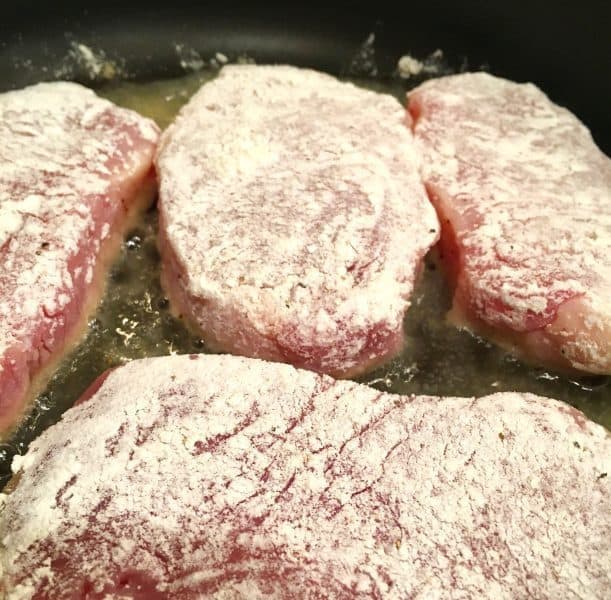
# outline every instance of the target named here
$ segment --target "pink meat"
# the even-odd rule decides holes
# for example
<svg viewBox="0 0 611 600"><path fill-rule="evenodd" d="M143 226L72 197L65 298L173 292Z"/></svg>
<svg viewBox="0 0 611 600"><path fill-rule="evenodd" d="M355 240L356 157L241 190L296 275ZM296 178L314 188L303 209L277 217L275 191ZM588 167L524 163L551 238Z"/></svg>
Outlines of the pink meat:
<svg viewBox="0 0 611 600"><path fill-rule="evenodd" d="M109 261L109 254L133 211L151 200L153 192L152 158L158 135L157 127L150 121L99 98L90 90L71 83L50 83L0 95L0 431L10 426L23 411L33 383L47 365L65 351L83 323L87 308L91 309L102 288L101 273Z"/></svg>
<svg viewBox="0 0 611 600"><path fill-rule="evenodd" d="M13 465L18 481L0 513L0 563L7 598L175 598L509 598L607 598L611 584L611 435L575 409L556 401L525 394L507 393L476 399L395 396L284 365L237 357L196 355L144 359L113 370L89 400L69 410L60 423L43 433Z"/></svg>
<svg viewBox="0 0 611 600"><path fill-rule="evenodd" d="M359 89L321 73L289 67L230 66L198 92L163 136L156 163L160 176L160 240L163 263L162 280L176 311L186 316L213 348L292 364L340 376L355 375L398 351L403 343L402 322L424 254L438 238L438 222L418 176L418 159L402 106L392 97Z"/></svg>
<svg viewBox="0 0 611 600"><path fill-rule="evenodd" d="M530 360L553 367L603 374L611 374L611 161L596 146L587 129L568 111L555 105L532 84L517 84L479 72L430 80L409 94L409 110L414 120L413 130L423 149L423 173L429 195L442 221L442 255L455 281L454 314L456 320L492 338Z"/></svg>

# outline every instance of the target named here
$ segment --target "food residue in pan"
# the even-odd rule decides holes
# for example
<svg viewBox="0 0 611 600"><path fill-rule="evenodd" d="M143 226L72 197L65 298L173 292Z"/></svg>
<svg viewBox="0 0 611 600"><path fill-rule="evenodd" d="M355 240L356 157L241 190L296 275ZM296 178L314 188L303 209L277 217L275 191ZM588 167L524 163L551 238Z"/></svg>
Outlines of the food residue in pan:
<svg viewBox="0 0 611 600"><path fill-rule="evenodd" d="M73 404L88 385L104 370L132 359L146 356L207 351L205 343L186 329L182 323L171 315L159 283L159 256L156 246L157 213L151 209L138 227L129 233L119 257L111 270L105 296L94 317L90 319L88 330L82 342L64 361L45 390L37 399L31 412L11 439L0 447L0 488L10 477L10 464L14 454L23 454L29 442L48 426L58 420L63 411ZM427 257L424 272L412 299L412 305L406 316L406 342L404 352L388 364L359 380L382 390L400 393L465 396L479 396L498 391L530 392L563 400L580 409L594 420L611 429L611 377L589 377L576 380L525 365L494 345L446 323L445 315L451 303L450 292L433 253ZM167 127L179 109L200 86L215 75L215 71L204 71L175 79L143 83L123 82L106 86L97 92L118 104L135 110L154 119L162 127ZM380 91L395 94L403 103L405 91L412 80L397 78L387 82L355 82Z"/></svg>

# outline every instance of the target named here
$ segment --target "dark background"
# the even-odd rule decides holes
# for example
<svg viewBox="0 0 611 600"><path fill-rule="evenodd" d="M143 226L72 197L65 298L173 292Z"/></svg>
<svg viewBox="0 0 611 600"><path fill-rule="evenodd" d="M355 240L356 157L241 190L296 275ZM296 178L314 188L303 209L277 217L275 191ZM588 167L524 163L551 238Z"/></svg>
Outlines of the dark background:
<svg viewBox="0 0 611 600"><path fill-rule="evenodd" d="M566 2L471 0L441 2L421 0L381 1L350 3L330 2L273 3L265 2L186 2L182 0L139 0L82 2L22 0L18 2L3 1L0 10L0 89L9 89L44 79L52 79L75 40L105 51L109 58L121 60L130 76L142 78L176 75L180 69L176 48L178 42L208 58L219 50L231 58L246 53L260 62L284 62L315 67L338 74L345 73L359 47L371 32L376 33L375 50L379 77L391 77L398 58L407 52L420 59L440 47L452 69L488 67L493 73L520 81L531 80L544 89L553 100L572 109L591 129L597 141L606 152L611 153L611 2L594 0ZM76 65L66 76L86 82L89 76Z"/></svg>

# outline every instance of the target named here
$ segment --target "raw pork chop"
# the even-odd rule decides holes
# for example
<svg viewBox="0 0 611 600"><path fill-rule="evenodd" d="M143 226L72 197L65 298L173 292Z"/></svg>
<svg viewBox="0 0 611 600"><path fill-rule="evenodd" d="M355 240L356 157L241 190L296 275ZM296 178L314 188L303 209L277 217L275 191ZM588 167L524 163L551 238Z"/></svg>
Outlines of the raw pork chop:
<svg viewBox="0 0 611 600"><path fill-rule="evenodd" d="M1 563L8 598L142 598L479 598L608 598L611 581L611 442L609 433L566 404L526 394L504 393L480 399L401 397L283 365L238 357L194 355L146 359L120 367L94 386L92 398L67 412L60 423L46 431L14 465L17 481L0 514Z"/></svg>
<svg viewBox="0 0 611 600"><path fill-rule="evenodd" d="M604 374L611 374L611 160L597 148L586 128L568 111L555 105L532 84L517 84L479 72L430 80L409 94L409 109L414 120L414 131L424 150L423 171L428 191L442 222L442 254L455 280L454 312L456 320L492 338L534 362L558 368Z"/></svg>
<svg viewBox="0 0 611 600"><path fill-rule="evenodd" d="M157 127L150 121L99 98L89 90L72 83L50 83L0 95L0 431L14 423L52 363L66 350L82 330L85 319L101 293L104 271L132 212L148 204L153 195L152 159L158 135Z"/></svg>
<svg viewBox="0 0 611 600"><path fill-rule="evenodd" d="M438 237L438 222L418 176L418 159L402 106L392 97L356 88L323 74L291 67L229 66L198 92L163 136L157 159L160 182L160 230L164 285L176 309L201 331L212 347L234 353L280 361L339 376L355 375L398 351L403 341L402 322L423 256Z"/></svg>

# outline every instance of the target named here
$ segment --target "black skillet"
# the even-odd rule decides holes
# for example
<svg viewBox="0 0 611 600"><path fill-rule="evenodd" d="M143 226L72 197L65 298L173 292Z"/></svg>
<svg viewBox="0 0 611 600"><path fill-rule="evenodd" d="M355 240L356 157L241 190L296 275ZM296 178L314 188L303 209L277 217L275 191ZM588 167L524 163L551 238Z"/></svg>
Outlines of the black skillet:
<svg viewBox="0 0 611 600"><path fill-rule="evenodd" d="M338 74L363 67L365 76L375 74L365 65L352 64L358 47L371 33L375 33L376 77L383 79L393 74L398 57L406 53L423 58L440 47L452 69L487 67L496 74L520 81L533 80L557 102L571 109L589 126L602 149L609 153L611 146L611 4L605 0L584 0L576 2L530 0L470 0L452 1L401 0L397 2L375 0L365 3L329 2L284 3L165 0L89 1L2 0L0 11L0 89L9 89L52 78L70 50L73 39L100 49L123 63L128 74L139 79L174 75L180 72L180 58L176 51L177 43L196 50L203 56L212 56L219 51L231 57L246 53L260 62L281 62L314 67ZM73 79L91 83L88 71L80 65L65 73Z"/></svg>
<svg viewBox="0 0 611 600"><path fill-rule="evenodd" d="M611 43L611 3L603 1L564 2L471 0L439 2L416 1L353 3L301 3L297 6L244 2L186 2L182 0L133 0L124 3L23 0L19 2L3 1L0 7L0 92L60 76L96 87L114 74L140 81L178 76L194 64L193 58L210 59L220 52L232 60L245 55L259 62L289 63L324 70L338 75L371 78L386 84L408 86L396 77L397 58L407 53L421 59L441 48L444 59L435 59L440 72L485 68L498 75L521 81L534 81L555 101L571 109L588 125L601 149L611 154ZM0 450L0 488L6 478L11 454L24 451L32 436L60 416L58 411L18 435ZM92 69L78 47L92 48L116 67L114 71ZM609 379L591 383L598 388L597 403L611 401ZM463 394L471 393L467 384L462 389L422 388L431 392ZM589 382L576 382L586 391L579 408L587 410ZM84 389L89 381L76 381L76 388ZM598 408L598 419L611 422ZM430 377L443 378L443 372L435 372ZM540 376L534 374L533 386Z"/></svg>

